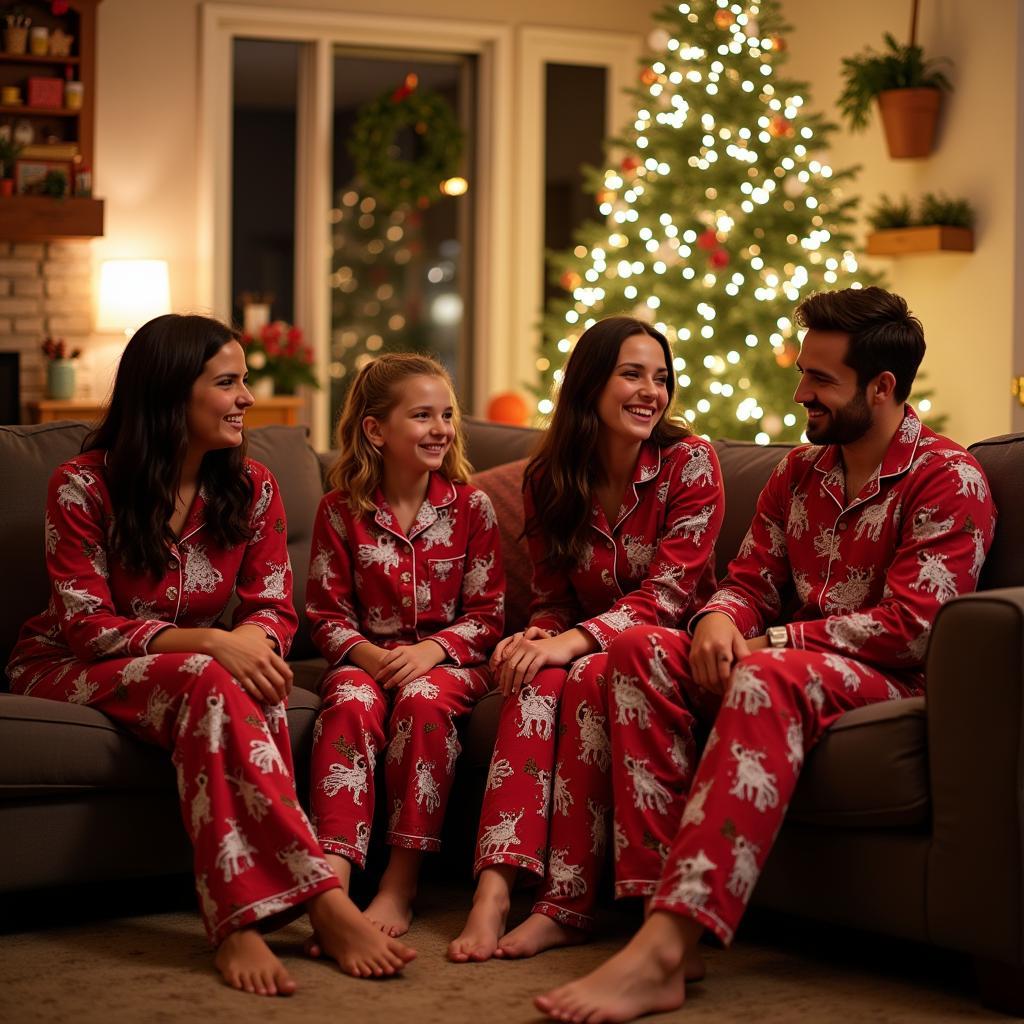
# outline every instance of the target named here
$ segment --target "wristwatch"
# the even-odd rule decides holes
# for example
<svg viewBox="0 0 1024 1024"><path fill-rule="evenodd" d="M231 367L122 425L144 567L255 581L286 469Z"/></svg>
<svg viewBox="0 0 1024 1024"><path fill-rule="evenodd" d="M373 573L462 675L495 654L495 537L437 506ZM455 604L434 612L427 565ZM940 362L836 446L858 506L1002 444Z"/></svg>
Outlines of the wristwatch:
<svg viewBox="0 0 1024 1024"><path fill-rule="evenodd" d="M769 646L777 649L786 648L788 645L788 632L786 626L771 626L766 630L766 634Z"/></svg>

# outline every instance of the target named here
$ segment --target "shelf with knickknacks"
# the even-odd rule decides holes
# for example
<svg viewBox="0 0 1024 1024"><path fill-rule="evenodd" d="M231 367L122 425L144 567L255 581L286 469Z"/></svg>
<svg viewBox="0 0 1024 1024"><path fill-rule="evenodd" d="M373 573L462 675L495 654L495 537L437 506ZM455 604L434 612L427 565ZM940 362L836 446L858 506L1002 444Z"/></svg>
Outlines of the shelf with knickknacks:
<svg viewBox="0 0 1024 1024"><path fill-rule="evenodd" d="M973 222L974 213L967 199L951 199L943 195L928 193L921 197L916 213L909 199L891 200L888 196L882 195L877 206L868 216L868 222L874 230L866 237L866 252L871 255L897 256L933 252L971 252L974 248Z"/></svg>
<svg viewBox="0 0 1024 1024"><path fill-rule="evenodd" d="M103 235L103 201L92 198L96 13L99 0L36 0L15 5L3 15L4 49L0 54L0 150L6 141L21 148L13 160L5 159L0 188L0 234L10 241L38 241ZM25 32L24 47L20 37L19 28Z"/></svg>

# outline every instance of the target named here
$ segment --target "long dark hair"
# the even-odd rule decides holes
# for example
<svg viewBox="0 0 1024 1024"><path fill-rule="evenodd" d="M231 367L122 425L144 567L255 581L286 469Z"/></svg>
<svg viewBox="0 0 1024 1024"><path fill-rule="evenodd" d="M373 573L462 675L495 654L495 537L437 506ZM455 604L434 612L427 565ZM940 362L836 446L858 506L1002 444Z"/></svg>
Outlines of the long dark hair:
<svg viewBox="0 0 1024 1024"><path fill-rule="evenodd" d="M188 446L186 411L193 385L209 359L239 334L220 322L205 316L169 314L151 320L132 335L120 359L110 404L103 419L83 442L82 451L105 449L108 479L114 512L109 534L111 552L130 569L158 576L167 569L171 556L167 543L173 539L169 523L174 512L180 476ZM206 452L199 476L207 504L205 529L218 546L227 547L246 540L252 535L248 517L254 490L244 467L245 441L239 446Z"/></svg>
<svg viewBox="0 0 1024 1024"><path fill-rule="evenodd" d="M675 383L671 350L665 336L649 324L631 317L616 316L600 320L581 335L567 362L551 422L524 473L524 487L530 487L536 515L526 525L527 534L539 533L546 539L551 563L556 568L570 568L578 562L586 537L595 486L603 481L605 473L597 451L600 423L597 411L598 399L618 362L622 342L637 334L646 334L657 342L666 356L668 401L665 412L652 430L651 440L662 448L690 435L688 427L666 418L672 402Z"/></svg>

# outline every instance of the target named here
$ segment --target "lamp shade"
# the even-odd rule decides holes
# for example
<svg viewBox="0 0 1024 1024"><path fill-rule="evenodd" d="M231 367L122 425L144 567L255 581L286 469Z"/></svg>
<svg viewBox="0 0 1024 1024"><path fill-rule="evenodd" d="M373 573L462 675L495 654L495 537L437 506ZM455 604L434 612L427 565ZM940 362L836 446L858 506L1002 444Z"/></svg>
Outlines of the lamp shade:
<svg viewBox="0 0 1024 1024"><path fill-rule="evenodd" d="M99 305L96 330L103 332L132 332L151 319L171 311L168 266L165 260L108 260L101 263Z"/></svg>

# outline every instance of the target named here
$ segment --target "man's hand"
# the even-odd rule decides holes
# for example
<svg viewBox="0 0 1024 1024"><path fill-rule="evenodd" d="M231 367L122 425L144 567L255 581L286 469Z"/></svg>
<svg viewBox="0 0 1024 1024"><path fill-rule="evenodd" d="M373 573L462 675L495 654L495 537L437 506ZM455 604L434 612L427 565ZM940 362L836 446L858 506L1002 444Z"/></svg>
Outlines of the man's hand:
<svg viewBox="0 0 1024 1024"><path fill-rule="evenodd" d="M423 675L447 657L447 652L435 641L429 639L410 645L399 646L386 653L374 678L386 690L401 686Z"/></svg>
<svg viewBox="0 0 1024 1024"><path fill-rule="evenodd" d="M702 687L716 693L723 693L736 662L750 654L750 647L732 620L722 613L711 612L700 619L694 631L690 655L690 667L695 682Z"/></svg>

